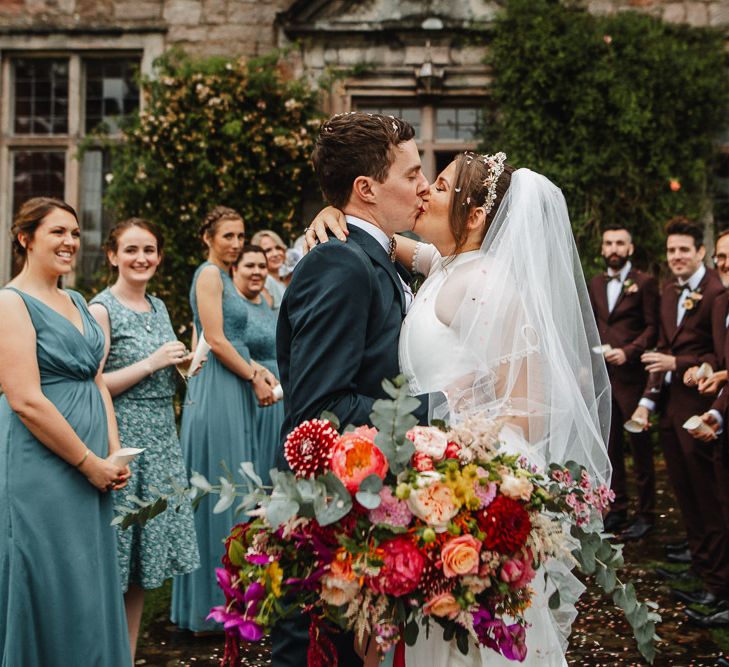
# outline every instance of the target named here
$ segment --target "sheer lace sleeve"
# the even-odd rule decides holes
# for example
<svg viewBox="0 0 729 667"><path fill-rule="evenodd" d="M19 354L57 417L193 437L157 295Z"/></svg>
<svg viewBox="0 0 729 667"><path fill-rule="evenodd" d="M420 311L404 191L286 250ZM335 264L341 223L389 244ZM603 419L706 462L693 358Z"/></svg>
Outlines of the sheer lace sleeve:
<svg viewBox="0 0 729 667"><path fill-rule="evenodd" d="M413 273L419 273L427 277L438 263L442 257L433 244L418 242L413 255L412 268Z"/></svg>

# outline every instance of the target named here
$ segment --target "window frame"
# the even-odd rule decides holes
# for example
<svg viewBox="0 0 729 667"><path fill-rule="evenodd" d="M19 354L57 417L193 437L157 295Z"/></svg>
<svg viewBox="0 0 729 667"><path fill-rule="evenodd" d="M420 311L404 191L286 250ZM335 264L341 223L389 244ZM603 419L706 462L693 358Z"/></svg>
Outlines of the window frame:
<svg viewBox="0 0 729 667"><path fill-rule="evenodd" d="M81 182L82 166L78 156L79 146L85 138L85 59L107 60L132 58L138 60L141 74L149 76L153 71L153 61L164 52L164 34L162 29L136 33L88 34L64 34L32 35L19 31L13 34L0 36L0 280L3 284L10 279L12 258L10 232L12 221L14 152L21 150L52 151L65 151L64 200L79 211L81 202L82 186ZM14 135L15 88L13 59L30 59L67 58L69 63L68 100L68 133L61 135ZM73 286L76 277L74 271L66 282ZM63 50L51 46L60 42L64 44ZM144 106L144 99L140 93L140 111Z"/></svg>

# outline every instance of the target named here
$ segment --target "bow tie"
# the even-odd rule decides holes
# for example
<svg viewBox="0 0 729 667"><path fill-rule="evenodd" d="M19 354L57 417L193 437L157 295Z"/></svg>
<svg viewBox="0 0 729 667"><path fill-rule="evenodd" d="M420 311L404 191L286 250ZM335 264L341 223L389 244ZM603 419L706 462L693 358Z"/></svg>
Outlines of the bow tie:
<svg viewBox="0 0 729 667"><path fill-rule="evenodd" d="M676 282L675 284L674 282L674 287L678 295L682 294L685 290L689 290L690 291L691 289L688 283L686 283L682 285L680 283Z"/></svg>
<svg viewBox="0 0 729 667"><path fill-rule="evenodd" d="M390 261L394 263L396 259L396 251L397 243L394 236L389 239L389 245L388 254Z"/></svg>
<svg viewBox="0 0 729 667"><path fill-rule="evenodd" d="M613 281L622 282L622 280L620 274L614 275L612 276L608 274L606 274L606 278L608 282L609 283Z"/></svg>

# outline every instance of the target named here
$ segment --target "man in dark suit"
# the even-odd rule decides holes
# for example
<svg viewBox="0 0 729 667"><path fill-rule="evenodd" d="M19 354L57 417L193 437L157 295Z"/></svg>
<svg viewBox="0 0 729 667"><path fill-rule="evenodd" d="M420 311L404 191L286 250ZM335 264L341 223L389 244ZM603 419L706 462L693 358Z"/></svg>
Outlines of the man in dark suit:
<svg viewBox="0 0 729 667"><path fill-rule="evenodd" d="M655 345L658 334L658 289L656 279L632 267L630 259L634 251L631 234L623 224L612 224L604 230L602 240L602 254L608 271L593 278L589 286L590 297L602 344L612 348L604 353L612 389L612 412L608 451L612 466L611 487L615 494L615 499L605 519L605 530L615 532L627 519L628 500L624 454L624 425L639 403L648 376L640 361L642 353ZM621 534L621 539L640 539L653 528L655 508L655 474L652 449L649 435L645 432L629 434L638 494L636 521Z"/></svg>
<svg viewBox="0 0 729 667"><path fill-rule="evenodd" d="M712 449L692 437L682 426L690 416L705 414L713 399L701 394L687 371L708 363L714 370L719 366L713 338L714 301L725 291L716 272L704 266L703 230L700 226L684 218L675 218L666 225L668 266L676 280L668 283L662 292L658 351L644 353L642 359L650 375L646 389L633 418L647 423L649 411L660 407L660 439L669 475L686 529L689 551L669 554L669 560L690 563L706 588L694 595L674 590L675 597L684 601L711 605L729 597L726 574L727 562L725 527L719 510Z"/></svg>
<svg viewBox="0 0 729 667"><path fill-rule="evenodd" d="M715 346L720 346L720 370L708 378L702 378L698 383L699 391L713 396L720 387L723 388L709 410L702 417L703 422L710 429L702 428L691 431L692 435L713 451L718 497L725 527L729 530L729 438L727 438L727 426L729 426L729 389L726 385L729 356L729 338L726 334L729 326L729 294L725 291L723 295L715 300L714 329ZM719 604L706 615L687 608L686 613L694 623L703 627L720 627L729 625L729 607ZM714 260L721 280L725 288L729 288L729 229L717 237ZM725 576L729 579L729 554L726 554Z"/></svg>
<svg viewBox="0 0 729 667"><path fill-rule="evenodd" d="M428 202L430 185L424 176L412 126L400 119L358 112L334 116L322 128L313 153L314 168L326 200L345 213L350 234L347 244L334 239L313 249L298 263L281 305L277 330L277 356L285 404L283 437L301 421L319 417L324 410L334 413L342 424L367 425L374 400L386 397L381 386L381 380L399 375L398 344L402 321L413 296L402 276L404 270L393 262L393 234L411 229ZM301 615L274 628L272 664L276 667L300 667L307 663L308 623ZM333 636L341 665L356 667L363 663L354 650L353 634ZM286 467L281 451L278 467Z"/></svg>

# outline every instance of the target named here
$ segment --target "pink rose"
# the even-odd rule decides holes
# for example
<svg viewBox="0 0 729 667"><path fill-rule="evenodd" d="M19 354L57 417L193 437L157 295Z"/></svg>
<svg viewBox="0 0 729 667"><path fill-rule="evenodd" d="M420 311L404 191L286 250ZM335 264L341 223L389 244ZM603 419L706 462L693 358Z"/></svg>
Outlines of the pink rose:
<svg viewBox="0 0 729 667"><path fill-rule="evenodd" d="M523 588L533 580L536 575L536 571L532 568L532 553L528 548L521 558L515 558L506 562L502 567L500 575L501 580L508 584L513 589L518 589Z"/></svg>
<svg viewBox="0 0 729 667"><path fill-rule="evenodd" d="M448 523L459 511L458 502L452 489L442 482L437 481L423 488L412 490L407 500L408 506L413 514L432 527L438 532L444 531Z"/></svg>
<svg viewBox="0 0 729 667"><path fill-rule="evenodd" d="M448 440L446 434L434 427L414 426L406 435L414 444L416 452L420 452L429 456L436 461L443 459L448 445Z"/></svg>
<svg viewBox="0 0 729 667"><path fill-rule="evenodd" d="M443 572L446 577L451 577L475 574L478 572L481 544L482 543L469 534L467 534L448 540L441 550L441 557L443 565Z"/></svg>
<svg viewBox="0 0 729 667"><path fill-rule="evenodd" d="M360 432L356 431L344 433L333 447L331 457L331 468L334 473L343 483L350 493L356 493L361 482L370 475L375 474L383 480L388 470L388 464L387 460L379 448L375 445L368 432Z"/></svg>
<svg viewBox="0 0 729 667"><path fill-rule="evenodd" d="M383 565L378 575L369 578L368 583L375 593L399 596L405 595L413 591L420 582L425 564L425 559L413 542L408 536L403 535L384 542L380 546L383 552Z"/></svg>
<svg viewBox="0 0 729 667"><path fill-rule="evenodd" d="M454 596L451 593L447 592L435 596L424 605L423 612L426 615L430 615L452 619L456 618L460 612L461 608Z"/></svg>
<svg viewBox="0 0 729 667"><path fill-rule="evenodd" d="M529 501L533 490L533 485L525 478L507 474L502 477L500 485L500 492L504 495L515 500Z"/></svg>

